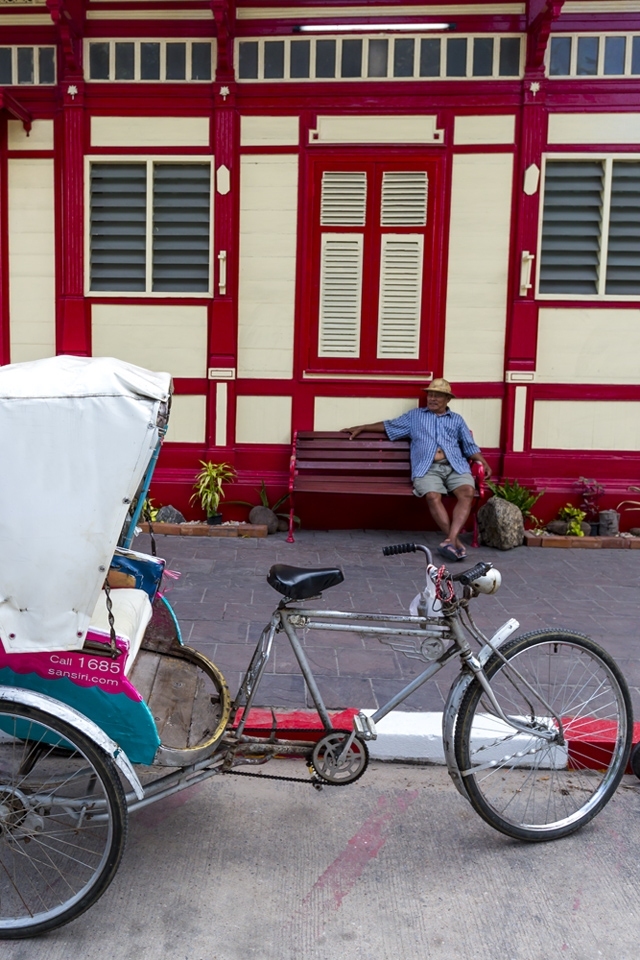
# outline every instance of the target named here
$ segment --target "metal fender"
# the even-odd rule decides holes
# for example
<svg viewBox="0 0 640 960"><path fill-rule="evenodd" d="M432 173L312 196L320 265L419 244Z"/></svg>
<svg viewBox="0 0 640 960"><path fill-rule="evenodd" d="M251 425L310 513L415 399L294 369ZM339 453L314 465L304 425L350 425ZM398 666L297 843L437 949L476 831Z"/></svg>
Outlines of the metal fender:
<svg viewBox="0 0 640 960"><path fill-rule="evenodd" d="M53 698L46 695L20 688L8 687L0 687L0 701L19 703L36 708L64 721L88 737L108 755L112 758L130 784L139 800L144 799L144 791L132 765L125 753L97 724L76 710Z"/></svg>
<svg viewBox="0 0 640 960"><path fill-rule="evenodd" d="M459 793L467 800L468 797L464 778L461 774L455 756L454 742L456 721L462 700L468 688L474 679L474 675L469 668L463 669L451 686L443 712L443 740L444 754L449 773ZM490 644L485 644L481 649L477 658L483 667L493 652L494 648L501 646L519 626L519 622L512 617L497 630L491 639Z"/></svg>

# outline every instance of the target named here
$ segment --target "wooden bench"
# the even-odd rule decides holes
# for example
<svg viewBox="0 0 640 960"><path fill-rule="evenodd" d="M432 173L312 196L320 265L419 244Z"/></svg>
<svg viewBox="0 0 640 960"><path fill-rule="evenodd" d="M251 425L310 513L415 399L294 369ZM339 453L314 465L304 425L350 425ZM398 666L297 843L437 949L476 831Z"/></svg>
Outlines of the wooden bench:
<svg viewBox="0 0 640 960"><path fill-rule="evenodd" d="M288 542L294 542L294 494L302 493L413 496L410 461L410 442L406 440L391 441L383 434L362 432L355 440L351 440L347 432L297 431L294 435L289 479L290 510ZM485 496L484 469L481 463L472 461L472 471L476 484L476 496L471 515L473 522L473 547L478 546L477 511Z"/></svg>

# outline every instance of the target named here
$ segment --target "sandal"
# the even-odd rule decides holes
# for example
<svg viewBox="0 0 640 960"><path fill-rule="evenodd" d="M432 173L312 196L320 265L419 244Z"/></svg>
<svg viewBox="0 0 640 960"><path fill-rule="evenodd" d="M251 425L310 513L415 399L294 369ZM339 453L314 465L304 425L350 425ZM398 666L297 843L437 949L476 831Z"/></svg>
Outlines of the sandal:
<svg viewBox="0 0 640 960"><path fill-rule="evenodd" d="M464 547L456 549L456 554L459 561L462 561L467 559L467 555L466 550Z"/></svg>
<svg viewBox="0 0 640 960"><path fill-rule="evenodd" d="M438 553L450 562L457 562L463 558L459 557L456 549L453 544L449 543L439 545L438 549Z"/></svg>

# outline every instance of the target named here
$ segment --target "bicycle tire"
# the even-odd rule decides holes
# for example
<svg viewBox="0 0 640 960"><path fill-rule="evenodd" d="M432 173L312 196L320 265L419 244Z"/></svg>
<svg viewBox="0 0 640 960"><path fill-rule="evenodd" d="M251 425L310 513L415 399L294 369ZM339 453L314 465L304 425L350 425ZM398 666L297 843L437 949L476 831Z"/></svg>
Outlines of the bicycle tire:
<svg viewBox="0 0 640 960"><path fill-rule="evenodd" d="M80 916L104 893L117 871L126 843L128 815L124 791L114 762L84 734L60 719L32 706L0 701L0 940L33 937L61 926Z"/></svg>
<svg viewBox="0 0 640 960"><path fill-rule="evenodd" d="M611 656L588 637L566 630L534 631L508 641L499 651L542 695L564 726L565 744L550 742L532 732L523 734L501 720L479 682L475 680L464 695L456 721L454 742L455 756L472 806L489 825L511 837L528 841L545 841L567 836L586 824L602 809L615 792L629 760L633 730L633 715L628 687L622 673ZM503 712L522 722L536 722L548 730L558 730L558 724L524 686L496 653L491 655L484 669ZM606 740L614 743L611 752L605 746Z"/></svg>

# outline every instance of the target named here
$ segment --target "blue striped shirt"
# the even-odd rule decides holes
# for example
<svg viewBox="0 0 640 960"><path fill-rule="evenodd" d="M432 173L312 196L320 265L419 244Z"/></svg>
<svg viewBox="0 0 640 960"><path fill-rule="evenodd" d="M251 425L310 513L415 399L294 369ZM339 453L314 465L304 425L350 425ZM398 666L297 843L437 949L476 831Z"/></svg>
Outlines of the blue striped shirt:
<svg viewBox="0 0 640 960"><path fill-rule="evenodd" d="M461 415L449 410L440 416L424 408L415 408L394 419L384 421L385 430L389 439L394 440L407 438L411 440L411 458L412 478L421 477L427 473L433 462L438 448L443 450L452 468L458 473L469 472L468 458L473 454L479 453L480 449L475 443L470 431Z"/></svg>

